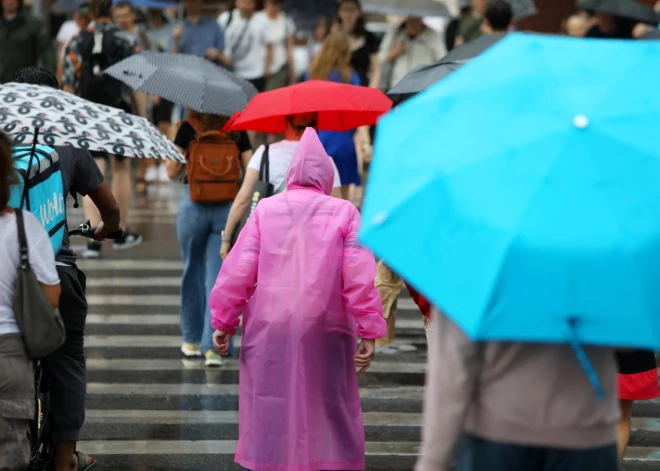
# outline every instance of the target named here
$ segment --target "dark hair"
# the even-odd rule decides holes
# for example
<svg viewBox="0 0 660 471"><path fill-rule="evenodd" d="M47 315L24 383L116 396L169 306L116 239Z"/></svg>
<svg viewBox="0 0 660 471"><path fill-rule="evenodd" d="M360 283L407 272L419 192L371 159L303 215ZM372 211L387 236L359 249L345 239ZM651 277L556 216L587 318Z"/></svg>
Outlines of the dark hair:
<svg viewBox="0 0 660 471"><path fill-rule="evenodd" d="M89 0L89 9L90 15L93 20L100 18L110 18L112 11L112 0Z"/></svg>
<svg viewBox="0 0 660 471"><path fill-rule="evenodd" d="M355 25L353 29L354 30L349 33L356 37L364 37L367 33L365 17L362 13L362 6L360 0L338 0L338 11L344 3L351 3L355 5L359 9L361 13L357 20ZM336 21L341 25L341 18L337 12Z"/></svg>
<svg viewBox="0 0 660 471"><path fill-rule="evenodd" d="M130 10L134 10L133 6L131 2L127 0L122 0L115 3L114 6L115 9L125 8L129 8Z"/></svg>
<svg viewBox="0 0 660 471"><path fill-rule="evenodd" d="M507 1L501 0L496 0L489 3L485 16L492 29L495 31L504 31L508 29L513 19L513 11L511 6Z"/></svg>
<svg viewBox="0 0 660 471"><path fill-rule="evenodd" d="M59 89L59 82L53 73L46 69L38 67L28 67L22 69L13 76L12 82L30 84L50 87L55 89Z"/></svg>
<svg viewBox="0 0 660 471"><path fill-rule="evenodd" d="M12 144L10 140L4 133L0 132L0 210L6 207L11 195L11 186L18 183L18 176L14 167L14 162L12 156L11 148Z"/></svg>

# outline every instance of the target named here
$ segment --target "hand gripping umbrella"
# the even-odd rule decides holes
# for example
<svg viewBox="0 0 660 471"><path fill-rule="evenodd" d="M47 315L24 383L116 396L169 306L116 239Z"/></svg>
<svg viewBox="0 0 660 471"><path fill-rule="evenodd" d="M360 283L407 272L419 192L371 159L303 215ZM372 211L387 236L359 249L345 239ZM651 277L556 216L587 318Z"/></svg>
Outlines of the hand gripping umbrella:
<svg viewBox="0 0 660 471"><path fill-rule="evenodd" d="M233 125L231 130L249 130L267 133L283 133L286 128L286 117L295 114L318 113L318 130L345 131L376 124L378 118L390 110L393 102L380 90L364 87L319 80L312 80L306 82L272 91L261 93L254 97Z"/></svg>
<svg viewBox="0 0 660 471"><path fill-rule="evenodd" d="M154 95L199 112L227 116L231 116L244 108L257 91L251 84L232 73L202 58L193 55L151 52L143 52L123 60L105 70L105 73L121 81L133 89Z"/></svg>
<svg viewBox="0 0 660 471"><path fill-rule="evenodd" d="M660 71L660 41L589 40L514 33L487 52L381 119L363 212L361 241L418 289L476 341L496 341L570 343L579 353L581 344L660 350L660 150L656 139L660 123L660 98L656 84ZM612 57L618 57L616 67L612 68Z"/></svg>
<svg viewBox="0 0 660 471"><path fill-rule="evenodd" d="M15 144L22 145L34 144L35 131L39 128L39 143L51 146L68 146L93 151L101 151L128 157L153 158L185 162L184 157L179 153L171 142L147 120L124 112L118 109L96 104L60 90L34 85L19 83L0 84L0 130L10 135Z"/></svg>

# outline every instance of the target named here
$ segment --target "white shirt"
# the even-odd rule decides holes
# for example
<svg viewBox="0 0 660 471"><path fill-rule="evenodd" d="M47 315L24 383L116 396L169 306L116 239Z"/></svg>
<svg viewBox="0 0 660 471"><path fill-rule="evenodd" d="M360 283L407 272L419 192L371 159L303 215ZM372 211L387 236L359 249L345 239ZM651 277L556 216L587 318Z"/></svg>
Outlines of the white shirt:
<svg viewBox="0 0 660 471"><path fill-rule="evenodd" d="M258 79L264 76L265 63L267 51L266 42L266 32L263 26L263 20L255 13L249 20L242 17L239 9L234 9L232 15L232 19L228 26L230 12L224 12L218 17L218 22L223 29L225 36L225 54L232 60L233 70L236 74L245 79L250 80Z"/></svg>
<svg viewBox="0 0 660 471"><path fill-rule="evenodd" d="M270 145L269 150L269 181L274 187L276 191L285 186L287 173L299 143L299 141L294 141L284 140ZM259 173L263 154L266 147L262 145L257 149L249 163L248 169L254 169ZM341 184L338 170L333 160L329 157L335 172L333 188L340 188Z"/></svg>
<svg viewBox="0 0 660 471"><path fill-rule="evenodd" d="M293 35L295 30L295 26L293 22L288 16L283 13L279 14L278 18L273 20L268 17L265 12L260 12L255 15L255 19L258 19L260 27L265 31L265 41L267 45L273 45L274 50L270 73L271 75L280 71L288 63L287 50L287 41Z"/></svg>
<svg viewBox="0 0 660 471"><path fill-rule="evenodd" d="M12 302L16 284L20 259L19 247L15 214L9 214L3 213L0 217L0 275L0 335L20 333L14 315ZM26 236L29 247L29 261L37 279L41 283L50 286L60 284L55 264L55 256L48 234L35 216L27 211L23 211Z"/></svg>
<svg viewBox="0 0 660 471"><path fill-rule="evenodd" d="M75 36L80 33L80 28L75 20L68 20L63 23L58 32L56 38L59 44L66 44Z"/></svg>

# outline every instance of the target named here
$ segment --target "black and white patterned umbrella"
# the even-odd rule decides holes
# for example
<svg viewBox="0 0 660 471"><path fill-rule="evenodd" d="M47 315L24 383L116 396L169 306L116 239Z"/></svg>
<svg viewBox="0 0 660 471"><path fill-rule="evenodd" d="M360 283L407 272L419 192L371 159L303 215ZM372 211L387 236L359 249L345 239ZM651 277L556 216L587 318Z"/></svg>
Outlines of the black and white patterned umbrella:
<svg viewBox="0 0 660 471"><path fill-rule="evenodd" d="M200 57L183 54L144 52L121 61L104 71L108 74L121 81L133 89L152 94L201 113L209 113L226 116L231 116L238 111L242 111L250 100L257 92L253 85L230 72Z"/></svg>
<svg viewBox="0 0 660 471"><path fill-rule="evenodd" d="M185 162L185 159L168 139L146 119L130 115L119 109L96 104L63 91L47 87L21 83L7 83L0 86L0 130L9 135L17 145L28 145L33 143L35 132L39 128L38 143L52 146L68 146L93 151L100 151L127 157L153 158Z"/></svg>

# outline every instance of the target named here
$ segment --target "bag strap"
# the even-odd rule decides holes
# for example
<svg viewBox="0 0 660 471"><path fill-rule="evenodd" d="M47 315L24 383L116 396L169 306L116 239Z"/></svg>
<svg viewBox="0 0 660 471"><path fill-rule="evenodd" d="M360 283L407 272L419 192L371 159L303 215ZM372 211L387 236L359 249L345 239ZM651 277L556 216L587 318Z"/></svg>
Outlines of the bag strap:
<svg viewBox="0 0 660 471"><path fill-rule="evenodd" d="M23 213L21 209L15 209L16 220L17 226L17 231L20 253L20 267L22 270L26 270L30 268L29 255L29 248L26 236L25 230Z"/></svg>
<svg viewBox="0 0 660 471"><path fill-rule="evenodd" d="M269 166L269 147L270 147L267 143L265 146L264 152L262 156L260 168L260 172L259 177L260 181L264 181L268 183L270 181Z"/></svg>

